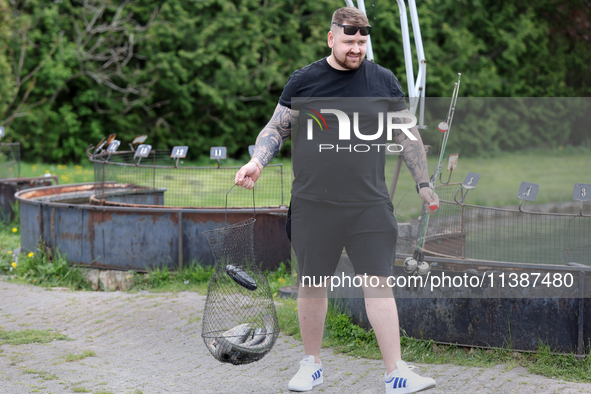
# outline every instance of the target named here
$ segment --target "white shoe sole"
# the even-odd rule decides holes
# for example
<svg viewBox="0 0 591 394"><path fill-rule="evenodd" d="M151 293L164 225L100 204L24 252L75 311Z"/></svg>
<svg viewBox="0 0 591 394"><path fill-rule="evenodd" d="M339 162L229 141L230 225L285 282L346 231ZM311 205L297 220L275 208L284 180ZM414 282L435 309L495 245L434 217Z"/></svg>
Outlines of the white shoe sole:
<svg viewBox="0 0 591 394"><path fill-rule="evenodd" d="M300 386L292 385L290 382L288 385L288 389L292 391L296 391L300 392L309 391L313 389L313 387L322 383L323 383L323 377L320 377L313 382L311 386Z"/></svg>
<svg viewBox="0 0 591 394"><path fill-rule="evenodd" d="M386 394L408 394L415 393L426 390L431 389L436 387L436 383L428 383L425 385L419 386L411 388L410 387L394 389L388 389L386 390Z"/></svg>

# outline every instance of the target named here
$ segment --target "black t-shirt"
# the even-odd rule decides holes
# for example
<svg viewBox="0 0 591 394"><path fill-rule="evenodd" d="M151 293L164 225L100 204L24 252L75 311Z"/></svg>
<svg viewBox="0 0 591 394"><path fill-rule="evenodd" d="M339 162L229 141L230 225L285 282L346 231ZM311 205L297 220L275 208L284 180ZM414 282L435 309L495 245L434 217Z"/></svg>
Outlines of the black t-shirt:
<svg viewBox="0 0 591 394"><path fill-rule="evenodd" d="M344 71L333 69L324 58L292 73L278 102L282 105L300 111L298 130L292 131L292 157L294 176L292 195L309 200L324 201L343 206L362 206L382 204L389 201L384 172L389 112L406 110L407 106L399 82L391 71L365 59L358 69Z"/></svg>

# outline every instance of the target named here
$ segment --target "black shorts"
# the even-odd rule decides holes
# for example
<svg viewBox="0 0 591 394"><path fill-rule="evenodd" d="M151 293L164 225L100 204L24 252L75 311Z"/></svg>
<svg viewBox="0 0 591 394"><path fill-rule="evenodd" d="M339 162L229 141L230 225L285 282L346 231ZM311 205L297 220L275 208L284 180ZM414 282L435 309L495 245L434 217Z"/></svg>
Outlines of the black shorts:
<svg viewBox="0 0 591 394"><path fill-rule="evenodd" d="M299 278L306 276L324 277L333 275L340 259L344 247L357 275L393 276L398 228L393 213L393 207L391 202L378 205L359 207L345 207L323 202L307 200L292 196L287 228L297 258Z"/></svg>

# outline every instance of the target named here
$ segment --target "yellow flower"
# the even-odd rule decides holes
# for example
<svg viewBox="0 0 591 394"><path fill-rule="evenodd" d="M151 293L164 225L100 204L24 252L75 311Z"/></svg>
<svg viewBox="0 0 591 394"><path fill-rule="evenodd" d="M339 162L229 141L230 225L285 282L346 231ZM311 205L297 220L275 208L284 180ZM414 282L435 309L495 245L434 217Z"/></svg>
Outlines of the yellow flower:
<svg viewBox="0 0 591 394"><path fill-rule="evenodd" d="M50 174L52 172L50 170L46 170L45 172L46 174Z"/></svg>
<svg viewBox="0 0 591 394"><path fill-rule="evenodd" d="M19 230L15 227L15 228L12 229L12 232L15 233Z"/></svg>
<svg viewBox="0 0 591 394"><path fill-rule="evenodd" d="M297 311L297 307L296 308L295 306L294 311Z"/></svg>
<svg viewBox="0 0 591 394"><path fill-rule="evenodd" d="M8 251L8 254L12 254L12 251Z"/></svg>
<svg viewBox="0 0 591 394"><path fill-rule="evenodd" d="M34 253L32 252L30 252L27 256L30 258L34 256Z"/></svg>
<svg viewBox="0 0 591 394"><path fill-rule="evenodd" d="M33 280L34 284L37 280L35 279Z"/></svg>
<svg viewBox="0 0 591 394"><path fill-rule="evenodd" d="M12 262L12 267L16 268L17 267L17 263L16 262Z"/></svg>
<svg viewBox="0 0 591 394"><path fill-rule="evenodd" d="M281 278L279 278L278 282L281 284L285 283L285 279Z"/></svg>
<svg viewBox="0 0 591 394"><path fill-rule="evenodd" d="M59 276L56 276L56 278L59 278Z"/></svg>
<svg viewBox="0 0 591 394"><path fill-rule="evenodd" d="M130 279L130 276L128 274L127 279Z"/></svg>

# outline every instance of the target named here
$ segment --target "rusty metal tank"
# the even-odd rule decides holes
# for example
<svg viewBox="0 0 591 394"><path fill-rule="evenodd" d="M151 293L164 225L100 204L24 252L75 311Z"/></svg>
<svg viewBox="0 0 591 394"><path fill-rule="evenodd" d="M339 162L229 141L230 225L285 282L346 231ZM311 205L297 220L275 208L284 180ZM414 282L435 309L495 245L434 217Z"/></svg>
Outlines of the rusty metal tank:
<svg viewBox="0 0 591 394"><path fill-rule="evenodd" d="M16 197L20 204L21 230L21 244L24 251L36 251L40 242L64 255L69 263L109 269L144 271L149 269L166 267L174 269L196 262L209 265L215 263L203 231L221 227L228 223L235 223L253 217L253 208L227 208L203 208L169 207L157 205L163 190L135 187L129 185L93 183L44 187L17 192ZM284 206L256 208L256 224L254 230L254 241L255 255L263 270L276 268L280 262L290 260L290 243L284 231L288 208ZM108 202L94 197L99 188L119 197ZM139 199L141 205L132 203Z"/></svg>

